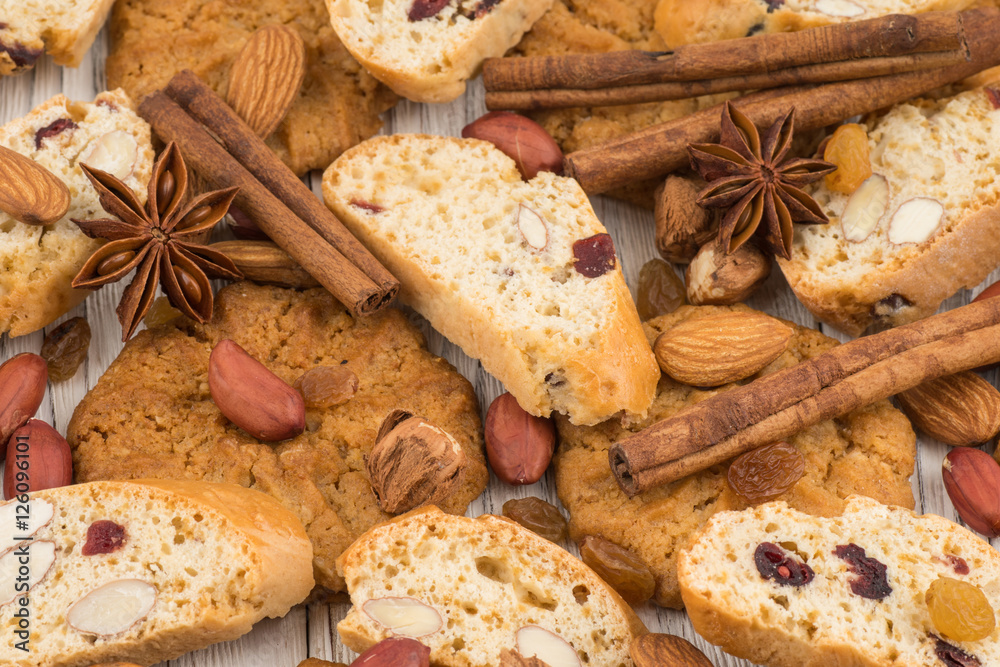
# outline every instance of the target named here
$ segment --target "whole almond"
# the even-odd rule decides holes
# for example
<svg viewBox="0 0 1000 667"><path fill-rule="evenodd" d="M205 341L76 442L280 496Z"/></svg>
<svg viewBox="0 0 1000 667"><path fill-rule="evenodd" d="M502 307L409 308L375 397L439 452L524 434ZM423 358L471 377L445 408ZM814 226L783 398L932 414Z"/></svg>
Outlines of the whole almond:
<svg viewBox="0 0 1000 667"><path fill-rule="evenodd" d="M942 463L942 475L946 490L956 510L966 524L974 530L990 538L1000 537L1000 465L991 457L981 450L973 448L958 448L949 452Z"/></svg>
<svg viewBox="0 0 1000 667"><path fill-rule="evenodd" d="M260 138L266 138L275 130L284 118L300 90L305 74L305 48L302 38L295 29L282 25L269 25L258 30L252 35L232 65L227 96L227 102Z"/></svg>
<svg viewBox="0 0 1000 667"><path fill-rule="evenodd" d="M255 438L265 441L277 441L294 437L303 432L305 425L305 407L302 395L291 386L279 378L232 340L227 339L219 342L210 355L208 380L210 391L214 401L224 416Z"/></svg>
<svg viewBox="0 0 1000 667"><path fill-rule="evenodd" d="M979 444L989 441L1000 431L1000 392L991 384L975 373L968 371L928 381L896 396L904 412L917 428L935 439L952 446L967 446Z"/></svg>
<svg viewBox="0 0 1000 667"><path fill-rule="evenodd" d="M275 244L268 241L237 240L214 243L210 247L223 253L233 261L244 277L255 282L300 289L316 287L320 284L282 249Z"/></svg>
<svg viewBox="0 0 1000 667"><path fill-rule="evenodd" d="M6 147L0 146L0 211L5 212L18 221L30 225L47 225L60 220L68 211L71 199L69 189L59 178L31 159Z"/></svg>
<svg viewBox="0 0 1000 667"><path fill-rule="evenodd" d="M742 311L721 311L702 317L691 318L662 333L654 343L654 353L662 370L680 383L700 387L713 387L741 380L754 375L780 356L785 350L792 334L792 329L776 319L761 313Z"/></svg>
<svg viewBox="0 0 1000 667"><path fill-rule="evenodd" d="M429 667L430 649L414 639L407 637L389 637L376 644L364 652L352 663L352 667Z"/></svg>
<svg viewBox="0 0 1000 667"><path fill-rule="evenodd" d="M32 419L15 431L10 440L6 454L3 484L4 499L8 500L19 494L65 486L72 483L72 460L70 448L65 438L51 426L43 421Z"/></svg>
<svg viewBox="0 0 1000 667"><path fill-rule="evenodd" d="M528 118L515 113L504 111L492 111L463 128L461 137L488 141L514 160L524 180L530 180L542 171L561 173L563 168L563 153L554 140L542 126Z"/></svg>
<svg viewBox="0 0 1000 667"><path fill-rule="evenodd" d="M549 465L555 448L556 434L552 420L531 415L521 408L516 399L509 393L504 393L496 398L488 408L485 425L485 435L487 456L494 473L505 483L515 485L530 484L536 482L543 476Z"/></svg>
<svg viewBox="0 0 1000 667"><path fill-rule="evenodd" d="M36 412L42 401L48 380L47 363L43 357L30 353L22 353L11 358L0 367L0 457L5 456L7 444L15 430L24 425Z"/></svg>
<svg viewBox="0 0 1000 667"><path fill-rule="evenodd" d="M712 667L712 664L702 651L686 640L680 637L666 634L657 634L651 633L637 637L631 642L629 653L636 667Z"/></svg>

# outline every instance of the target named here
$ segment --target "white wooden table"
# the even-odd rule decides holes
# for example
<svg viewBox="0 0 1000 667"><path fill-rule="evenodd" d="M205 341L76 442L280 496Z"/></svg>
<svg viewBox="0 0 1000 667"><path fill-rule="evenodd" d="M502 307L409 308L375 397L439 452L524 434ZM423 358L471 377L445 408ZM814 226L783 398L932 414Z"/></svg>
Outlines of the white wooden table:
<svg viewBox="0 0 1000 667"><path fill-rule="evenodd" d="M355 655L340 644L334 628L350 607L347 603L296 606L285 618L260 622L251 633L236 641L216 645L163 664L175 667L295 667L303 658L314 657L349 663ZM120 329L114 310L126 283L122 282L94 293L86 302L59 320L79 315L86 316L94 333L88 359L73 380L49 386L37 417L51 423L64 435L73 410L121 350ZM47 56L42 58L35 70L21 77L0 79L0 125L21 116L60 91L72 99L89 101L106 86L104 63L108 47L108 35L105 29L78 70L56 67ZM653 213L599 196L591 203L615 240L627 281L634 292L640 268L648 260L655 257ZM389 114L383 133L421 132L457 136L463 126L486 112L481 81L474 81L465 96L451 104L428 106L404 101ZM918 437L918 463L912 483L918 511L935 513L958 520L941 481L941 462L949 448L923 437ZM500 382L483 371L481 365L423 323L431 351L448 359L472 382L484 411L503 390ZM682 635L703 649L717 667L733 667L750 664L728 656L699 638L682 612L645 605L637 611L650 630ZM796 301L776 267L775 274L749 304L768 313L809 326L818 326L826 333L846 341L845 337L816 323L808 311ZM535 495L558 505L551 471L540 483L525 487L508 487L492 476L487 490L470 505L468 516L500 512L505 500ZM39 352L44 333L38 332L19 338L0 338L0 362L20 352ZM987 282L972 292L961 293L945 302L945 309L962 305L1000 276L996 271ZM311 185L319 193L320 177L313 173ZM576 554L575 543L564 545Z"/></svg>

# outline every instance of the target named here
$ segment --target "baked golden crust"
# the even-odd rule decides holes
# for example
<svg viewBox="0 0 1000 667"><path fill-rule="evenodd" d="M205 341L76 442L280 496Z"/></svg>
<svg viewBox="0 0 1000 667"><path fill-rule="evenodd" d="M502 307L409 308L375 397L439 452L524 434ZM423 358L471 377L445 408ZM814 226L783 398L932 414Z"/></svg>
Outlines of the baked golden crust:
<svg viewBox="0 0 1000 667"><path fill-rule="evenodd" d="M382 125L378 115L395 105L395 95L368 74L348 53L334 32L323 0L268 0L250 3L218 2L211 0L173 0L166 4L152 0L123 0L114 6L111 22L112 48L106 63L108 80L124 88L137 100L163 87L175 73L189 68L223 96L227 90L230 66L251 34L262 26L281 22L298 30L306 46L306 76L300 93L276 131L267 140L267 144L297 174L325 167L345 149L376 133Z"/></svg>
<svg viewBox="0 0 1000 667"><path fill-rule="evenodd" d="M613 419L593 427L572 426L565 418L557 417L560 444L554 460L558 496L571 515L570 531L576 541L587 535L599 535L637 553L656 575L655 603L670 607L681 607L675 559L689 536L718 511L748 506L728 487L725 464L629 499L619 488L607 465L610 444L713 394L736 386L728 385L712 391L683 386L664 375L647 418L624 425ZM915 436L906 417L883 400L838 419L822 422L788 439L805 457L805 476L782 498L800 510L825 517L841 512L848 494L863 494L884 502L911 508L914 503L908 479L914 470ZM785 353L762 371L767 374L820 354L838 343L819 332L789 323L795 331ZM684 307L673 313L647 322L644 327L651 343L663 331L687 319L727 310L750 312L745 306L719 307Z"/></svg>
<svg viewBox="0 0 1000 667"><path fill-rule="evenodd" d="M422 334L395 308L357 321L324 290L297 291L239 283L218 292L214 320L202 326L183 319L151 331L139 332L77 407L68 429L77 481L148 477L232 482L269 493L300 517L314 546L316 583L334 591L343 590L343 580L336 574L334 560L359 534L390 516L381 510L370 487L363 462L383 418L395 408L406 409L447 430L462 445L469 463L458 491L443 505L446 511L461 513L484 490L487 480L478 403L471 386L449 363L427 352ZM216 342L230 337L290 384L310 367L346 363L361 381L356 395L345 404L332 408L307 410L307 431L298 437L275 444L257 442L223 417L210 397L207 382L208 355Z"/></svg>

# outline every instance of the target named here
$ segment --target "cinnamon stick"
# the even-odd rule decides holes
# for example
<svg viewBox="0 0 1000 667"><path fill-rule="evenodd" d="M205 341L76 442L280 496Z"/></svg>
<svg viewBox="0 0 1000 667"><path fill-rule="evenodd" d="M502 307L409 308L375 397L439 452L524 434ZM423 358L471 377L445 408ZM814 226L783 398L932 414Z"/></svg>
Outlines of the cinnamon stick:
<svg viewBox="0 0 1000 667"><path fill-rule="evenodd" d="M987 8L963 12L966 39L970 48L971 62L944 68L828 84L781 94L784 89L774 89L775 95L750 99L737 99L732 102L757 125L769 126L794 106L796 110L796 127L805 130L816 129L907 100L967 77L1000 63L1000 41L995 36L1000 30L1000 9ZM565 174L576 178L588 194L596 194L637 181L657 178L688 164L687 146L691 143L705 143L718 140L720 106L618 138L603 145L574 152L565 157Z"/></svg>
<svg viewBox="0 0 1000 667"><path fill-rule="evenodd" d="M491 110L533 110L580 107L626 105L682 99L734 91L758 90L796 84L821 83L899 74L905 72L939 68L966 62L969 54L963 49L958 50L805 65L772 72L693 81L683 81L609 87L596 89L586 88L561 88L486 92L486 107Z"/></svg>
<svg viewBox="0 0 1000 667"><path fill-rule="evenodd" d="M296 215L308 224L383 290L391 298L398 290L399 282L351 233L293 172L278 158L232 108L205 83L189 70L183 70L172 78L165 90L166 94L219 138L229 153L234 157L262 184Z"/></svg>
<svg viewBox="0 0 1000 667"><path fill-rule="evenodd" d="M622 51L603 54L580 54L526 58L491 58L484 61L483 76L487 91L533 90L558 88L589 89L679 81L693 81L752 74L762 74L803 65L944 51L966 50L964 35L965 12L931 12L915 16L897 14L863 21L834 24L804 31L761 35L707 44L686 45L667 52Z"/></svg>
<svg viewBox="0 0 1000 667"><path fill-rule="evenodd" d="M822 420L836 417L934 378L967 370L1000 360L1000 299L987 299L915 323L847 343L801 364L763 377L731 391L718 394L613 445L609 452L612 471L629 497L725 461L754 448L790 436Z"/></svg>
<svg viewBox="0 0 1000 667"><path fill-rule="evenodd" d="M392 295L388 295L360 270L280 201L234 158L225 151L202 126L162 92L158 91L146 97L140 105L139 114L151 125L158 136L166 142L176 141L189 165L215 188L240 187L235 203L255 221L265 233L314 277L354 314L363 315L376 311L388 303Z"/></svg>

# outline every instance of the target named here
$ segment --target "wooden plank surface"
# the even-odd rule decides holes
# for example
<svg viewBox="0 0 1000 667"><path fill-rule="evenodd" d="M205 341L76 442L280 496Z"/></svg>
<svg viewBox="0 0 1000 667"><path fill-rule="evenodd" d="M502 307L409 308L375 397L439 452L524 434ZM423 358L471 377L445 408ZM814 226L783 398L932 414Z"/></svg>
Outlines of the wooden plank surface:
<svg viewBox="0 0 1000 667"><path fill-rule="evenodd" d="M340 603L300 605L284 618L261 622L250 634L236 641L216 645L162 665L177 667L293 667L308 656L350 663L355 655L340 644L334 628L350 607L345 601ZM59 321L81 314L87 318L94 333L87 364L72 380L49 387L38 416L64 433L74 408L121 350L120 331L114 310L125 284L119 283L100 290ZM34 71L20 77L0 79L0 124L7 123L60 91L75 100L89 100L106 86L103 63L107 52L107 30L103 31L78 70L62 69L44 57ZM592 205L616 242L626 279L634 292L640 267L656 256L652 213L614 200L595 197ZM387 116L384 132L419 132L457 136L464 125L486 112L481 82L476 80L461 99L445 105L422 105L404 101ZM917 471L912 480L918 511L935 513L958 520L941 482L941 460L949 448L920 436ZM503 391L499 381L485 373L480 365L420 320L432 352L448 359L472 382L483 410ZM637 612L651 630L679 634L703 648L716 666L734 667L748 665L713 648L695 635L684 613L644 604ZM810 327L818 326L813 317L797 302L777 270L761 291L751 299L748 305ZM534 495L558 504L551 471L540 483L524 487L508 487L492 476L488 488L470 507L468 514L499 513L505 500ZM19 353L40 350L43 331L17 338L3 337L0 341L0 361ZM953 308L968 302L982 287L947 300L944 308ZM310 185L319 194L320 174L313 174ZM1000 273L996 272L983 285L991 284ZM825 330L827 334L846 340L835 331ZM565 546L576 554L576 546L568 542ZM995 372L987 378L996 382Z"/></svg>

